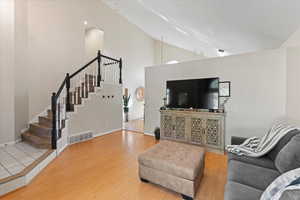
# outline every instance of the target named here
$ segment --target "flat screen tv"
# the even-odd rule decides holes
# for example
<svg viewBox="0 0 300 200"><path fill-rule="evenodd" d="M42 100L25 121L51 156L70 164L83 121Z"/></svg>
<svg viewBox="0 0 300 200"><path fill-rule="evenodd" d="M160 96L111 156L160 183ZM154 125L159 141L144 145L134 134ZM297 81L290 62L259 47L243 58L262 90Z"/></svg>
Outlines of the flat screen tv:
<svg viewBox="0 0 300 200"><path fill-rule="evenodd" d="M219 78L206 78L204 79L177 80L167 81L167 108L182 108L205 109L219 109Z"/></svg>

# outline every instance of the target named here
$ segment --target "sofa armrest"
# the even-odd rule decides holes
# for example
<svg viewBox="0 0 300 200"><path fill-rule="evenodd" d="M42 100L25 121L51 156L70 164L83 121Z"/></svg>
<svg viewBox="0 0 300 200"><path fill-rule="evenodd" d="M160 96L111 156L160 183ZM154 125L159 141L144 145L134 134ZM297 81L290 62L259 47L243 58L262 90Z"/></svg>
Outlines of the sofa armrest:
<svg viewBox="0 0 300 200"><path fill-rule="evenodd" d="M232 136L231 139L231 144L234 145L239 145L243 143L247 138L242 137Z"/></svg>

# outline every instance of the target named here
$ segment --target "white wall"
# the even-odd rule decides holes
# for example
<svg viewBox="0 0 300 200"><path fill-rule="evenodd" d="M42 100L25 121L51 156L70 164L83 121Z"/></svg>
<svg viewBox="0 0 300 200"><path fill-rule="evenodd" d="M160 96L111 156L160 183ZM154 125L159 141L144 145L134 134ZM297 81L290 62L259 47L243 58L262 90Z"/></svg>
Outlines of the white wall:
<svg viewBox="0 0 300 200"><path fill-rule="evenodd" d="M76 113L72 114L68 120L69 128L69 135L78 134L84 132L91 131L95 134L101 134L110 132L122 129L122 87L117 85L102 84L102 89L100 89L97 93L89 95L89 99L85 101L84 105L76 107ZM107 98L107 96L114 96L114 98ZM104 94L105 98L102 98Z"/></svg>
<svg viewBox="0 0 300 200"><path fill-rule="evenodd" d="M155 66L146 68L146 93L145 126L145 132L149 133L153 133L154 128L160 125L160 120L159 109L163 103L162 99L165 94L166 80L188 79L195 78L220 77L220 81L231 81L232 85L232 96L226 106L227 115L226 120L226 142L229 142L231 136L242 136L246 137L255 136L262 136L267 130L274 120L285 116L286 94L286 58L284 49L273 50L240 55L217 58L206 59L170 65Z"/></svg>
<svg viewBox="0 0 300 200"><path fill-rule="evenodd" d="M15 96L14 94L15 102L15 138L20 138L21 130L27 127L29 119L28 106L29 101L28 92L28 41L27 7L28 3L27 0L15 0L15 67L14 73L15 75Z"/></svg>
<svg viewBox="0 0 300 200"><path fill-rule="evenodd" d="M300 64L300 46L296 47L288 47L287 50L287 105L286 103L287 114L288 118L292 119L296 121L300 122L300 92L299 88Z"/></svg>
<svg viewBox="0 0 300 200"><path fill-rule="evenodd" d="M286 107L287 113L287 117L293 121L300 122L300 108L299 104L300 100L299 84L300 64L300 27L295 33L291 35L289 39L281 46L286 49L286 53L287 57L286 61L287 75L287 97L286 95L287 100Z"/></svg>
<svg viewBox="0 0 300 200"><path fill-rule="evenodd" d="M163 42L156 40L155 39L154 60L155 65L166 64L167 62L175 60L179 62L194 60L204 58L204 55L202 54L198 54L194 52L189 51Z"/></svg>
<svg viewBox="0 0 300 200"><path fill-rule="evenodd" d="M97 52L99 50L103 50L104 46L104 32L99 29L95 28L87 28L85 31L85 54L86 60L87 62L91 60L96 57L95 52Z"/></svg>
<svg viewBox="0 0 300 200"><path fill-rule="evenodd" d="M14 71L15 43L14 39L15 33L15 28L14 24L15 16L15 5L14 0L1 0L0 3L0 66L0 92L1 96L0 111L0 144L3 143L14 141L15 137L15 124L14 91Z"/></svg>
<svg viewBox="0 0 300 200"><path fill-rule="evenodd" d="M300 28L292 34L283 44L282 46L285 47L299 46L300 44Z"/></svg>

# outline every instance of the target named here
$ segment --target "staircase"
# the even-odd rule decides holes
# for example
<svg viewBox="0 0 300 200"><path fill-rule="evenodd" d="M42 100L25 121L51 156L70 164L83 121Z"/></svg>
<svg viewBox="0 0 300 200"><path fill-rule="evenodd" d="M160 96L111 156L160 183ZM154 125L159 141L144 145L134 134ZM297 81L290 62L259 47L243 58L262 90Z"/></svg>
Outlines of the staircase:
<svg viewBox="0 0 300 200"><path fill-rule="evenodd" d="M97 87L99 89L101 81L102 83L106 78L112 80L107 80L118 84L122 84L122 59L118 60L107 56L102 55L99 50L97 57L71 75L67 74L57 93L53 93L51 100L51 109L47 109L47 114L43 116L39 116L37 122L29 124L29 129L21 135L23 141L37 148L46 149L56 149L57 145L57 141L61 138L62 131L65 127L68 112L74 112L77 105L81 105L83 101L81 100L88 98L89 94L95 92ZM106 68L114 69L112 75L107 77ZM92 64L97 61L98 63L97 69L93 69ZM116 73L116 68L118 68L118 73ZM105 76L101 76L104 72Z"/></svg>

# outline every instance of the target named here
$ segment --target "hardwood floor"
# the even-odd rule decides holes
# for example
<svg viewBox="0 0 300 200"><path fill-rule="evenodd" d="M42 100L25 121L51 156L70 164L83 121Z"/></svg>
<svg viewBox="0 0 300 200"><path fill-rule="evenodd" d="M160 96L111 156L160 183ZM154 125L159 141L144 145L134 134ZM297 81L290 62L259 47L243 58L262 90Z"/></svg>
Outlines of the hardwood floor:
<svg viewBox="0 0 300 200"><path fill-rule="evenodd" d="M156 143L153 137L131 132L122 131L100 137L94 139L83 143L73 145L68 148L57 158L27 186L0 198L2 200L101 200L177 200L181 199L180 195L152 184L139 182L138 173L138 169L137 158L138 154ZM226 180L226 175L227 167L226 156L212 153L207 153L205 170L203 179L199 188L196 200L223 200L224 187Z"/></svg>
<svg viewBox="0 0 300 200"><path fill-rule="evenodd" d="M129 122L125 122L124 125L124 129L130 131L140 132L143 133L144 131L144 120L142 119L139 119L135 120L130 120Z"/></svg>

